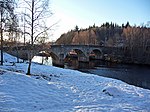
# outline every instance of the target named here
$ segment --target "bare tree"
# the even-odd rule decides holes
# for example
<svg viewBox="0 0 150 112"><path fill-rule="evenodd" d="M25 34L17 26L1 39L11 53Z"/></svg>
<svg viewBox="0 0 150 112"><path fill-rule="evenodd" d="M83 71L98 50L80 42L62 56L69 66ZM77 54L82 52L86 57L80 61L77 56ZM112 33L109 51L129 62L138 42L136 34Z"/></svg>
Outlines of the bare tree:
<svg viewBox="0 0 150 112"><path fill-rule="evenodd" d="M11 23L13 21L14 13L15 0L0 0L0 26L1 30L0 28L1 38L1 65L3 65L3 35L4 31L6 31L8 26L7 23Z"/></svg>
<svg viewBox="0 0 150 112"><path fill-rule="evenodd" d="M48 27L44 25L46 18L49 18L52 14L49 7L49 0L23 0L24 4L25 4L26 12L24 15L25 15L26 29L26 31L30 38L30 42L31 46L30 50L30 54L31 56L33 49L35 43L38 39L40 37L48 30L54 25L52 25ZM31 65L31 59L32 55L31 57L30 55L28 69L27 74L28 75L32 74L30 73Z"/></svg>

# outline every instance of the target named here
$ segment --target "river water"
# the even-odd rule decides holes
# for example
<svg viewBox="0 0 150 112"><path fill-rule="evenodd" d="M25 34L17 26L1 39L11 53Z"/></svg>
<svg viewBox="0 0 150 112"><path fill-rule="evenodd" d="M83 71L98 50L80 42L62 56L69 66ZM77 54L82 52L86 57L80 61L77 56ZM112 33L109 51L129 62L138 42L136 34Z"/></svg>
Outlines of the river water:
<svg viewBox="0 0 150 112"><path fill-rule="evenodd" d="M106 66L96 67L92 69L87 69L83 70L83 71L95 74L106 77L118 79L123 81L129 84L137 86L148 89L150 89L150 67L146 66L130 65L124 65L118 64L120 65L115 65L111 67Z"/></svg>
<svg viewBox="0 0 150 112"><path fill-rule="evenodd" d="M117 79L118 79L127 83L133 85L144 88L149 89L150 89L150 66L135 65L119 64L110 63L97 60L95 61L91 61L91 62L87 64L88 63L77 63L77 61L76 60L72 60L72 61L67 63L67 68L75 69L79 70L83 72L95 74L101 76ZM44 58L37 56L33 58L34 63L35 62L42 63L42 58L44 64L52 66L52 59L50 58L47 59L49 60L45 60Z"/></svg>

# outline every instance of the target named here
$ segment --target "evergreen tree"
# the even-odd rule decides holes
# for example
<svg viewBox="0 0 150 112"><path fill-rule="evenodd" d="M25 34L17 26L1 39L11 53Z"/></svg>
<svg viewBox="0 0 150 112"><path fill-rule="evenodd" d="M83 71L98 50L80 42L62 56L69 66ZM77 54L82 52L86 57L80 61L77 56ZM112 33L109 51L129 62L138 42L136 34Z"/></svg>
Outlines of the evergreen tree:
<svg viewBox="0 0 150 112"><path fill-rule="evenodd" d="M123 29L125 27L123 23L122 26Z"/></svg>
<svg viewBox="0 0 150 112"><path fill-rule="evenodd" d="M125 26L125 28L130 27L130 25L128 21Z"/></svg>
<svg viewBox="0 0 150 112"><path fill-rule="evenodd" d="M93 28L95 28L95 24L94 22Z"/></svg>
<svg viewBox="0 0 150 112"><path fill-rule="evenodd" d="M75 31L78 31L79 29L77 25L75 27Z"/></svg>

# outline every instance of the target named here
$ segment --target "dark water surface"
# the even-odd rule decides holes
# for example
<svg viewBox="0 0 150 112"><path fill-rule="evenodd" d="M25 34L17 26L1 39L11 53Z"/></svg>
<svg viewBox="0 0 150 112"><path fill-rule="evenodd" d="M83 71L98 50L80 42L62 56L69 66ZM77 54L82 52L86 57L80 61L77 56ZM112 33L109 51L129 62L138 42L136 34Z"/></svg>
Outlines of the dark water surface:
<svg viewBox="0 0 150 112"><path fill-rule="evenodd" d="M95 74L101 76L117 79L121 80L129 84L137 86L148 89L150 89L150 66L135 65L123 64L118 64L106 62L98 60L93 60L89 62L91 63L86 63L78 62L77 59L71 59L70 61L66 62L66 67L71 69L75 69L79 70L83 72ZM44 61L44 64L52 66L52 59L50 58L46 61ZM35 57L34 61L37 62L41 63L42 57Z"/></svg>
<svg viewBox="0 0 150 112"><path fill-rule="evenodd" d="M104 63L100 64L99 62L99 65L97 60L96 64L97 63L94 68L90 69L91 68L85 69L81 69L81 71L94 74L98 74L96 75L107 77L121 80L129 84L137 86L148 89L150 89L150 66L137 65L133 65L117 64L102 64Z"/></svg>

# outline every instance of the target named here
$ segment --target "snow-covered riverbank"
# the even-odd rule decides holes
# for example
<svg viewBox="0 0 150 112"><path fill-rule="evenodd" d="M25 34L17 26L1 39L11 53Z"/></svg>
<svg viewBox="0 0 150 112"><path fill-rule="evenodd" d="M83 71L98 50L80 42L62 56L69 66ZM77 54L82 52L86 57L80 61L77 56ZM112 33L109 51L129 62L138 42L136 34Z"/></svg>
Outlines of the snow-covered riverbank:
<svg viewBox="0 0 150 112"><path fill-rule="evenodd" d="M74 111L79 112L138 112L150 112L150 90L139 88L114 79L97 76L93 74L88 74L77 71L49 66L44 65L40 65L35 63L32 64L32 76L27 76L25 75L27 68L27 63L17 63L15 64L9 63L17 60L15 58L5 53L5 61L4 66L0 66L0 112L70 112Z"/></svg>

